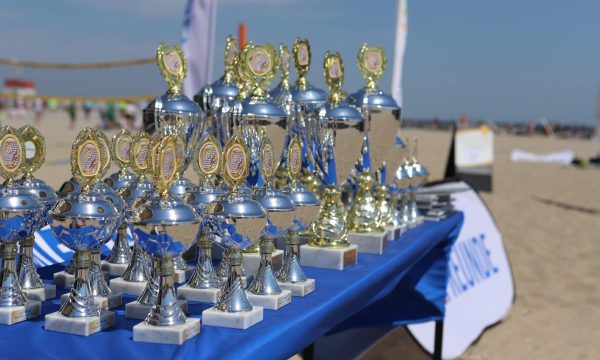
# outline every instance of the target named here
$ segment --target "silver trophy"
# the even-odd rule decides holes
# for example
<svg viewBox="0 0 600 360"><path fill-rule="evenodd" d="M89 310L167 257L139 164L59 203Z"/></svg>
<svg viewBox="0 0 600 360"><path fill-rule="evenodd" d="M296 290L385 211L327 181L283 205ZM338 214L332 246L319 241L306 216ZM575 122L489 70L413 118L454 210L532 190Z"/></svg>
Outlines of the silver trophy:
<svg viewBox="0 0 600 360"><path fill-rule="evenodd" d="M60 200L57 205L50 213L52 219L51 228L56 237L69 248L75 251L74 262L76 268L75 281L67 298L62 304L58 312L46 315L45 330L64 332L86 336L107 328L114 324L114 313L102 310L96 300L90 284L89 274L92 263L92 251L97 249L111 237L121 220L121 215L109 199L93 190L93 186L100 178L104 164L100 141L95 131L88 127L80 132L72 147L71 158L71 167L74 178L82 185L82 192L71 194Z"/></svg>
<svg viewBox="0 0 600 360"><path fill-rule="evenodd" d="M224 161L221 175L228 184L230 190L225 194L220 196L206 207L206 215L211 217L210 223L213 227L213 231L219 236L214 238L218 245L225 249L225 257L221 260L227 262L230 269L222 294L215 307L204 311L202 316L204 324L218 326L246 328L262 320L262 307L253 307L248 299L241 280L242 256L242 250L250 246L259 239L267 223L267 214L264 208L255 200L247 194L240 191L240 186L244 184L248 175L249 161L248 149L238 134L234 134L223 149Z"/></svg>
<svg viewBox="0 0 600 360"><path fill-rule="evenodd" d="M151 171L159 196L138 205L132 220L136 228L135 233L146 252L154 258L158 272L159 284L156 302L150 309L145 321L135 326L133 330L133 341L171 343L180 344L200 332L200 319L186 318L178 300L174 285L175 265L174 257L180 255L194 243L196 230L198 225L199 219L194 209L178 197L172 195L169 189L181 167L177 162L177 143L175 135L161 137L153 143L150 150L150 163ZM177 331L177 336L171 339L165 336L171 331Z"/></svg>
<svg viewBox="0 0 600 360"><path fill-rule="evenodd" d="M15 129L7 126L0 130L0 174L6 181L0 190L0 238L2 265L0 272L0 324L11 325L40 315L42 302L28 299L21 288L16 270L17 243L32 236L35 231L43 221L44 206L38 202L37 198L23 187L16 184L14 180L23 170L25 163L25 148Z"/></svg>
<svg viewBox="0 0 600 360"><path fill-rule="evenodd" d="M33 176L33 172L40 168L44 161L46 149L45 144L45 139L38 130L33 127L26 125L17 130L19 138L21 139L25 148L24 167L24 174L22 178L14 181L16 184L23 187L27 192L37 198L45 213L51 210L59 199L54 190L43 181ZM43 283L38 274L33 261L33 248L35 237L32 235L20 242L19 256L17 264L17 272L19 276L19 282L23 291L29 299L42 301L54 297L56 293L56 289L55 285L47 285ZM46 221L39 222L40 227L46 225ZM46 220L45 216L42 220Z"/></svg>

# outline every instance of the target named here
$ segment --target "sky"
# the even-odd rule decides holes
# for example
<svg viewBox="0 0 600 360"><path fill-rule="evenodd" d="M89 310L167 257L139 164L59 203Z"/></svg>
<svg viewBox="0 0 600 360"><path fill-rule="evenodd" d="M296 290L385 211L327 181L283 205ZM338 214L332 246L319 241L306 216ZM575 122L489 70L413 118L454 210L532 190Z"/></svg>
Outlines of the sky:
<svg viewBox="0 0 600 360"><path fill-rule="evenodd" d="M551 121L594 125L600 86L600 0L510 0L500 1L458 0L452 1L408 0L408 37L403 76L404 112L406 117L454 119L464 114L472 119L521 122L545 117ZM49 62L94 62L153 57L159 42L180 43L185 0L32 0L28 1L0 0L0 57ZM389 92L394 44L397 6L395 0L220 0L218 7L214 79L223 72L223 47L227 34L236 34L239 21L246 22L248 29L248 39L258 43L291 44L296 37L309 38L314 56L308 80L320 87L325 87L322 74L322 60L325 50L338 51L342 54L346 70L345 90L353 92L362 86L363 81L356 65L356 55L363 42L383 46L388 54L388 68L380 82L381 88ZM154 65L118 69L82 71L19 69L19 76L35 80L40 94L62 96L131 96L160 94L167 88ZM0 79L14 75L12 67L0 65Z"/></svg>

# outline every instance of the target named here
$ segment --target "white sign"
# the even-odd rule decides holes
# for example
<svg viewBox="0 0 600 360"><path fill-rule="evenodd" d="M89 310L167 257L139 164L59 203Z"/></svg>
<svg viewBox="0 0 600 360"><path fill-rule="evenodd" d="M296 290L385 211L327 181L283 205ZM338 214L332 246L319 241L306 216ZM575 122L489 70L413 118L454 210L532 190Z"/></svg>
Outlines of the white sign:
<svg viewBox="0 0 600 360"><path fill-rule="evenodd" d="M442 357L448 359L459 357L482 333L486 328L500 321L510 309L514 299L514 285L510 265L503 244L501 236L488 210L475 191L462 181L434 186L426 190L452 190L467 189L467 191L453 193L454 203L456 209L464 212L464 223L458 238L451 251L449 267L450 273L447 289L446 308L444 323ZM421 324L409 325L408 329L422 346L431 353L434 348L434 321Z"/></svg>
<svg viewBox="0 0 600 360"><path fill-rule="evenodd" d="M489 166L493 165L494 155L494 137L493 133L488 127L482 126L481 128L473 129L462 129L457 131L455 135L455 151L454 162L457 167L466 167Z"/></svg>

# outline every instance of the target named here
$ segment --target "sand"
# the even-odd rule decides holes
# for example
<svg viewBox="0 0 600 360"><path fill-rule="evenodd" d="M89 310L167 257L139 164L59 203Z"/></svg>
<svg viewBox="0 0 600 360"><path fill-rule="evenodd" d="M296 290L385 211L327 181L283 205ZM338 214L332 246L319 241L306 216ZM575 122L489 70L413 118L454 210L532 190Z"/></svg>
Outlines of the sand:
<svg viewBox="0 0 600 360"><path fill-rule="evenodd" d="M516 284L516 301L505 320L483 334L481 338L463 357L467 359L519 359L528 358L561 359L597 358L600 351L600 196L600 169L564 168L556 165L540 164L510 163L507 158L511 150L518 147L533 152L546 152L569 148L574 149L580 157L587 159L598 151L597 145L590 141L519 137L502 135L496 137L493 193L483 195L501 231L512 266ZM95 126L99 123L95 113L87 123L81 114L74 130L69 130L66 112L47 114L38 126L47 139L47 162L35 175L56 188L70 176L69 159L70 146L80 129L86 125ZM430 169L432 181L443 177L451 137L449 132L416 130L404 131L405 136L419 136L419 158ZM364 358L370 359L428 358L400 328L392 333L370 351ZM2 119L2 124L16 126L35 124L30 114L27 119ZM112 136L115 130L106 134Z"/></svg>

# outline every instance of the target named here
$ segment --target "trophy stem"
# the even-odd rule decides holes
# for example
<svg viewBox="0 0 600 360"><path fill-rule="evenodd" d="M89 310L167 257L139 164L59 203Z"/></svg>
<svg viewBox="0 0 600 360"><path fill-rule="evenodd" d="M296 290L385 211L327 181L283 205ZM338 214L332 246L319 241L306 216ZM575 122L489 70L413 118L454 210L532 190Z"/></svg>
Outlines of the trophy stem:
<svg viewBox="0 0 600 360"><path fill-rule="evenodd" d="M185 260L183 259L183 255L181 254L178 255L173 257L175 268L176 270L180 270L185 271L187 268L187 264Z"/></svg>
<svg viewBox="0 0 600 360"><path fill-rule="evenodd" d="M411 223L414 226L418 225L419 221L419 213L417 204L416 199L416 193L417 193L416 189L415 189L410 192L409 208Z"/></svg>
<svg viewBox="0 0 600 360"><path fill-rule="evenodd" d="M134 248L131 260L126 270L121 277L126 281L135 282L141 282L145 281L149 279L148 258L146 254L137 241L134 244Z"/></svg>
<svg viewBox="0 0 600 360"><path fill-rule="evenodd" d="M2 267L0 271L0 280L2 283L0 290L0 307L24 306L27 300L21 289L16 272L16 264L17 246L16 242L6 242L1 245L2 251L1 253L2 257Z"/></svg>
<svg viewBox="0 0 600 360"><path fill-rule="evenodd" d="M44 285L36 269L33 259L33 246L35 239L34 235L20 241L20 252L17 264L17 271L19 279L19 283L22 289L32 289L43 288Z"/></svg>
<svg viewBox="0 0 600 360"><path fill-rule="evenodd" d="M410 201L410 191L404 191L401 197L401 212L402 222L404 226L411 227L411 222L410 205L409 207Z"/></svg>
<svg viewBox="0 0 600 360"><path fill-rule="evenodd" d="M228 312L236 312L251 311L252 307L241 284L242 268L242 253L240 249L231 249L226 252L226 258L222 260L227 262L230 269L224 289L220 299L215 306L218 310Z"/></svg>
<svg viewBox="0 0 600 360"><path fill-rule="evenodd" d="M144 289L142 293L139 297L137 301L142 304L147 305L152 305L156 304L158 297L160 277L160 266L161 262L159 257L152 257L152 267L151 274Z"/></svg>
<svg viewBox="0 0 600 360"><path fill-rule="evenodd" d="M394 226L393 217L393 208L391 199L387 199L390 193L386 185L379 185L376 190L376 205L379 212L379 216L378 221L379 225L383 227L388 226Z"/></svg>
<svg viewBox="0 0 600 360"><path fill-rule="evenodd" d="M359 176L359 187L357 191L356 196L348 214L348 229L352 231L362 233L376 231L383 231L383 228L379 222L380 218L380 212L372 190L373 182L373 178L367 171L363 171Z"/></svg>
<svg viewBox="0 0 600 360"><path fill-rule="evenodd" d="M278 279L279 281L289 283L303 282L307 280L307 278L302 269L299 256L299 240L300 238L297 232L293 231L286 235L286 243L284 253L284 262L279 274Z"/></svg>
<svg viewBox="0 0 600 360"><path fill-rule="evenodd" d="M117 231L115 241L112 249L107 259L108 263L119 264L128 264L130 260L132 255L131 250L129 246L127 235L127 225L124 221L119 227Z"/></svg>
<svg viewBox="0 0 600 360"><path fill-rule="evenodd" d="M181 324L185 324L186 318L180 306L177 301L177 297L174 285L174 281L175 267L174 258L170 256L165 256L159 259L160 276L158 294L156 304L154 304L145 320L149 325L160 326L169 326Z"/></svg>
<svg viewBox="0 0 600 360"><path fill-rule="evenodd" d="M188 283L188 287L204 289L213 288L221 288L222 284L218 278L212 263L212 244L207 231L202 229L198 241L198 245L199 253L197 266Z"/></svg>
<svg viewBox="0 0 600 360"><path fill-rule="evenodd" d="M89 278L89 273L91 262L91 256L90 251L84 250L80 250L75 253L72 261L75 263L76 270L74 283L67 299L60 307L59 312L63 315L69 317L82 317L99 316L101 311L95 301L90 287Z"/></svg>
<svg viewBox="0 0 600 360"><path fill-rule="evenodd" d="M278 283L274 274L272 262L272 253L275 249L274 240L270 237L263 237L260 242L260 247L261 255L259 269L248 289L252 293L258 295L274 295L281 294L282 290Z"/></svg>
<svg viewBox="0 0 600 360"><path fill-rule="evenodd" d="M94 296L109 296L112 292L105 280L101 269L100 256L100 250L101 249L97 248L91 251L91 265L89 271L89 281L91 292Z"/></svg>
<svg viewBox="0 0 600 360"><path fill-rule="evenodd" d="M322 193L321 206L317 218L313 227L314 231L314 235L309 242L309 245L320 247L335 247L340 248L349 246L348 238L348 230L346 220L346 214L341 199L341 192L337 185L329 185L324 188Z"/></svg>

